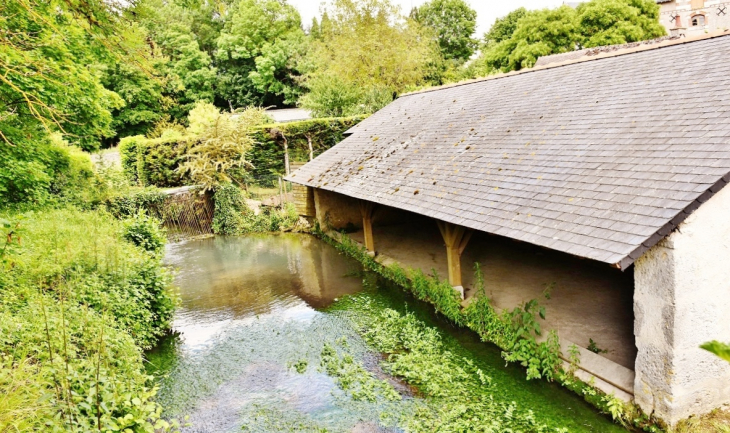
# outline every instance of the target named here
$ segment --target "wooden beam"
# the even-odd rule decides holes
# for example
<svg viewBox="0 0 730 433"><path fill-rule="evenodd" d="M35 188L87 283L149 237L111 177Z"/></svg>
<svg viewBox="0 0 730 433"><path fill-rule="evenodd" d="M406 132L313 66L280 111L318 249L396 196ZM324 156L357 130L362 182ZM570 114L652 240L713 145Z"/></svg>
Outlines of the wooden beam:
<svg viewBox="0 0 730 433"><path fill-rule="evenodd" d="M375 251L373 231L372 221L374 212L376 205L375 203L363 200L360 200L359 204L361 213L363 220L363 231L366 250L372 255L375 255Z"/></svg>
<svg viewBox="0 0 730 433"><path fill-rule="evenodd" d="M446 245L447 252L448 274L450 284L455 287L462 287L462 276L460 259L473 233L473 231L464 227L441 221L437 221L438 226Z"/></svg>

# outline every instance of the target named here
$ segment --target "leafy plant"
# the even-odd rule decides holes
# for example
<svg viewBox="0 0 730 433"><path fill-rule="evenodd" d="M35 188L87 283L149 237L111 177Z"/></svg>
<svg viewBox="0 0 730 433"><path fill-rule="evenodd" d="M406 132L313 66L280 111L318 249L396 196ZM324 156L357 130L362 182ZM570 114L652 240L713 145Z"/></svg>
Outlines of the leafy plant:
<svg viewBox="0 0 730 433"><path fill-rule="evenodd" d="M730 362L730 344L722 343L718 341L711 341L700 346L701 348L714 354L724 360Z"/></svg>
<svg viewBox="0 0 730 433"><path fill-rule="evenodd" d="M589 343L586 349L596 354L607 353L610 351L606 349L601 349L597 344L592 338L589 339Z"/></svg>
<svg viewBox="0 0 730 433"><path fill-rule="evenodd" d="M159 220L148 215L144 210L140 210L137 214L123 221L123 225L124 229L123 236L126 240L148 252L158 255L163 253L166 242L166 233Z"/></svg>
<svg viewBox="0 0 730 433"><path fill-rule="evenodd" d="M170 328L177 297L170 287L171 278L158 259L123 241L123 225L105 213L63 209L31 212L24 215L22 242L5 251L4 255L14 266L0 274L3 295L0 299L0 352L2 356L0 378L0 393L12 399L0 400L0 405L7 403L14 416L10 426L37 425L44 431L125 431L149 433L174 430L174 425L161 419L161 407L152 400L157 390L149 388L147 375L144 371L141 350L150 347ZM17 216L1 215L6 221L19 220ZM4 413L0 410L0 424Z"/></svg>

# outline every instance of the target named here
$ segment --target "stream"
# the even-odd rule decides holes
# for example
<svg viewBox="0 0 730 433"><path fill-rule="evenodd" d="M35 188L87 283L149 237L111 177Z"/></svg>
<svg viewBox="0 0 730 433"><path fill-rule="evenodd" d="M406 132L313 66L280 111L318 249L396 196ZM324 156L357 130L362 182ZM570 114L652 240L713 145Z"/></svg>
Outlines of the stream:
<svg viewBox="0 0 730 433"><path fill-rule="evenodd" d="M219 237L173 243L167 246L165 262L175 270L182 303L176 313L173 333L146 355L148 372L155 377L160 389L157 399L165 409L165 416L183 421L183 432L404 432L398 420L415 411L423 399L418 392L384 373L380 367L381 356L369 349L347 317L358 311L349 311L342 299L362 298L375 308L386 308L413 313L419 320L436 329L450 351L471 361L491 378L495 391L494 400L515 403L522 410L532 410L536 418L553 429L564 428L571 432L626 432L574 394L557 385L541 381L526 381L524 369L516 366L506 366L499 349L480 341L472 332L456 328L435 314L432 306L413 299L404 290L364 273L359 263L340 254L336 249L309 235L284 234L237 237ZM344 345L354 359L374 375L389 382L403 398L397 401L358 401L338 387L336 380L319 368L324 345Z"/></svg>

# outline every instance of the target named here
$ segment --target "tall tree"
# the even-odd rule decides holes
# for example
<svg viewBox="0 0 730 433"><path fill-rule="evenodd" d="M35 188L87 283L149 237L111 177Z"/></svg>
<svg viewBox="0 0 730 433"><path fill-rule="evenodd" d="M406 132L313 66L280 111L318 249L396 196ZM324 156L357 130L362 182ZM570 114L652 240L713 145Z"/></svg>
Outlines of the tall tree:
<svg viewBox="0 0 730 433"><path fill-rule="evenodd" d="M520 19L527 15L528 11L523 7L521 7L500 18L497 18L491 28L485 34L483 38L483 43L485 48L488 48L496 44L511 38L517 28L517 24Z"/></svg>
<svg viewBox="0 0 730 433"><path fill-rule="evenodd" d="M654 0L595 0L578 6L578 22L583 40L583 46L588 47L621 44L657 38L666 35L666 29L659 21L659 6Z"/></svg>
<svg viewBox="0 0 730 433"><path fill-rule="evenodd" d="M476 47L476 42L473 38L476 28L477 13L463 0L432 0L413 10L412 17L423 26L432 30L436 37L444 60L452 60L465 61L471 57Z"/></svg>
<svg viewBox="0 0 730 433"><path fill-rule="evenodd" d="M232 12L217 42L216 58L218 63L220 78L219 86L220 95L234 108L252 105L278 105L293 104L297 99L301 91L297 79L300 74L297 63L303 52L305 36L301 26L301 18L296 9L284 0L241 0Z"/></svg>
<svg viewBox="0 0 730 433"><path fill-rule="evenodd" d="M394 94L415 86L423 85L428 66L439 54L437 45L426 37L418 23L403 16L398 8L392 5L389 0L335 0L328 10L327 26L323 18L321 28L321 40L315 41L307 61L312 67L307 76L306 85L311 91L301 99L301 104L319 115L347 115L371 112L392 101Z"/></svg>

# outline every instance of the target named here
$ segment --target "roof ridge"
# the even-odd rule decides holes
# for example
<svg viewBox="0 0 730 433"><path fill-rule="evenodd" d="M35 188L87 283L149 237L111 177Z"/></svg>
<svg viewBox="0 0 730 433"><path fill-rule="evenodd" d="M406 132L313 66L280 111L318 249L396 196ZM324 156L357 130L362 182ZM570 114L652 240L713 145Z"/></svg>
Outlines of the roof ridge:
<svg viewBox="0 0 730 433"><path fill-rule="evenodd" d="M602 52L595 55L590 55L586 54L577 59L562 62L546 64L546 65L483 77L423 89L402 94L398 97L404 97L444 90L489 81L520 75L568 66L576 64L633 54L649 51L706 40L717 38L725 36L730 36L730 30L721 30L703 35L687 37L683 39L669 39L655 44L634 46L609 52ZM585 49L588 50L599 48L599 47Z"/></svg>

